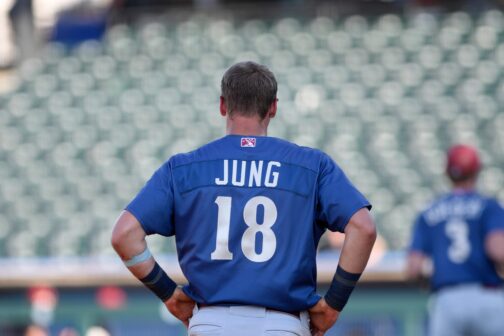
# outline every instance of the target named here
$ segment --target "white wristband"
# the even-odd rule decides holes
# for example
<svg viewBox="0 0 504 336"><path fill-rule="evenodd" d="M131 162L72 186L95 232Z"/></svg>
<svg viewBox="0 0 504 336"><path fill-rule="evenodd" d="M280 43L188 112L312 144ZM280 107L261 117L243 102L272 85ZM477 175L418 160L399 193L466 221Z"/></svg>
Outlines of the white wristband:
<svg viewBox="0 0 504 336"><path fill-rule="evenodd" d="M147 247L141 254L134 256L131 259L124 261L124 264L128 267L130 267L136 265L145 261L149 259L152 255L149 249Z"/></svg>

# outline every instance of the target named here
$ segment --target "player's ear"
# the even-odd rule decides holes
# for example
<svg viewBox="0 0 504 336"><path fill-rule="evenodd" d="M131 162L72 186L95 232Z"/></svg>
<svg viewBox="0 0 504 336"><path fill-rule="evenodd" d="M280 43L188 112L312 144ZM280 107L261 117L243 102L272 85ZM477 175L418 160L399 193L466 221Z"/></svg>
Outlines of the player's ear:
<svg viewBox="0 0 504 336"><path fill-rule="evenodd" d="M271 105L270 106L269 111L268 109L268 114L269 118L274 118L276 116L277 108L277 104L278 100L276 97L275 99Z"/></svg>
<svg viewBox="0 0 504 336"><path fill-rule="evenodd" d="M224 118L227 114L227 108L225 100L226 99L222 96L220 96L220 113Z"/></svg>

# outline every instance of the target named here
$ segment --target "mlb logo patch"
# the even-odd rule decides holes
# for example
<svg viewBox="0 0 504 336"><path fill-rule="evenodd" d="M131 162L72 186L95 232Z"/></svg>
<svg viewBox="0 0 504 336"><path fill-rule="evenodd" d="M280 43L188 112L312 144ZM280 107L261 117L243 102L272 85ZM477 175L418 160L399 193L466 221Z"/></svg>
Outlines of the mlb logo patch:
<svg viewBox="0 0 504 336"><path fill-rule="evenodd" d="M241 147L255 147L256 145L256 138L244 137L245 138L241 138Z"/></svg>

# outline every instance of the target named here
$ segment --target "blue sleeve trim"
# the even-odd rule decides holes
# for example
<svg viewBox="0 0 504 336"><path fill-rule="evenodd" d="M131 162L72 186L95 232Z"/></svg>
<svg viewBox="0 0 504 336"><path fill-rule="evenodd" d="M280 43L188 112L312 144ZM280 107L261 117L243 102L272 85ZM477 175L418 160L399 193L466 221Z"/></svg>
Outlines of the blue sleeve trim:
<svg viewBox="0 0 504 336"><path fill-rule="evenodd" d="M369 210L371 210L372 206L370 203L359 203L350 209L353 209L347 213L349 213L348 217L347 215L342 222L344 223L342 226L340 230L342 230L340 232L344 233L344 231L350 220L355 214L355 213L364 208L366 208Z"/></svg>
<svg viewBox="0 0 504 336"><path fill-rule="evenodd" d="M136 218L139 223L147 235L150 235L156 233L151 230L150 231L146 225L145 226L142 219L136 214L134 210L133 211L129 205L123 210L127 211Z"/></svg>

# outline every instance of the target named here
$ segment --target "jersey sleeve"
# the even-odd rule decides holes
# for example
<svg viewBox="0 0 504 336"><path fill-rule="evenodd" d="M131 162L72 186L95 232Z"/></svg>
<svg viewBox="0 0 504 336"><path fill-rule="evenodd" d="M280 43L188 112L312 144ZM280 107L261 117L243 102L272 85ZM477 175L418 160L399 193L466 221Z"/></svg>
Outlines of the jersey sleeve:
<svg viewBox="0 0 504 336"><path fill-rule="evenodd" d="M500 231L500 230L504 231L504 209L496 200L492 199L488 203L487 207L485 209L483 214L484 224L484 234L485 236L493 231Z"/></svg>
<svg viewBox="0 0 504 336"><path fill-rule="evenodd" d="M170 162L167 162L158 169L132 201L127 205L126 210L135 216L142 226L144 230L148 235L153 234L159 234L165 236L171 236L175 234L173 220L173 188Z"/></svg>
<svg viewBox="0 0 504 336"><path fill-rule="evenodd" d="M351 217L359 210L365 207L371 210L371 205L367 199L359 192L349 180L341 169L329 156L323 154L318 182L318 193L317 216L318 221L324 223L329 230L343 232Z"/></svg>
<svg viewBox="0 0 504 336"><path fill-rule="evenodd" d="M423 254L430 255L430 241L428 235L428 228L426 223L423 217L423 215L419 215L415 221L413 229L413 232L410 247L410 252L422 252Z"/></svg>

